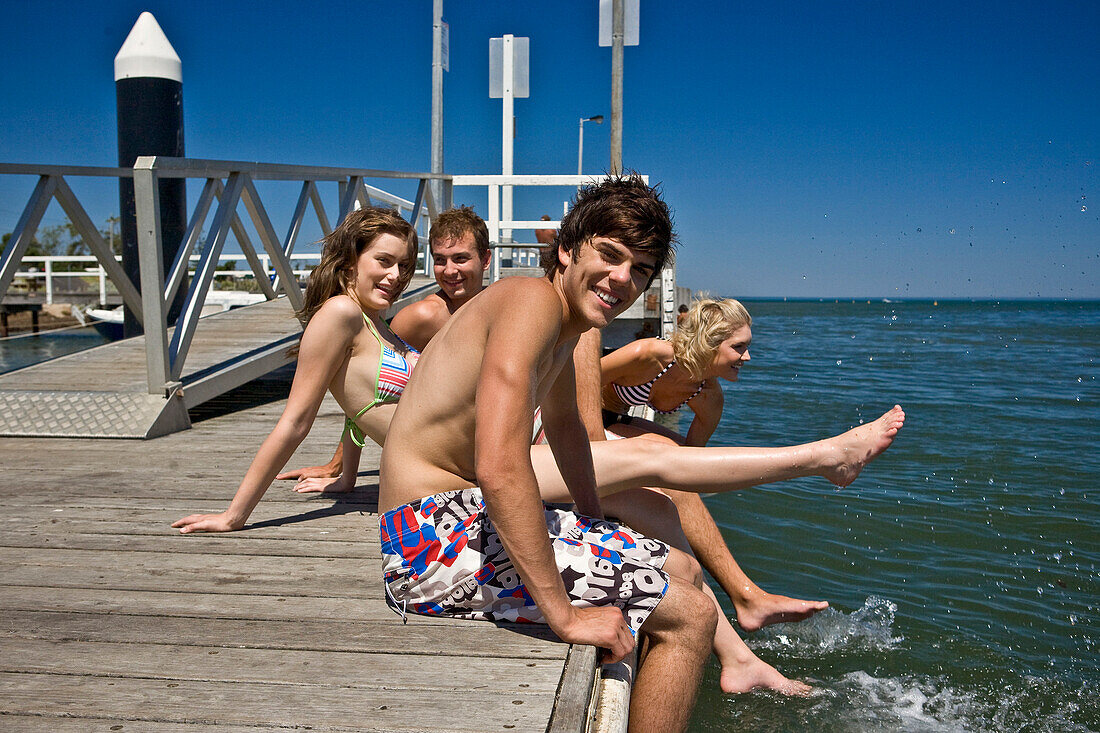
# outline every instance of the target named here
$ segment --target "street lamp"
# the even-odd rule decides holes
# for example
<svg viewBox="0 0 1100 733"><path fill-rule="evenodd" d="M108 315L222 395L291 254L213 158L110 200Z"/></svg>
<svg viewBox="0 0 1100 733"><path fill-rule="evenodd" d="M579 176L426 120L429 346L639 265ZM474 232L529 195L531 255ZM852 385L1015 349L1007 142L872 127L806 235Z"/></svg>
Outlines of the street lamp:
<svg viewBox="0 0 1100 733"><path fill-rule="evenodd" d="M578 161L577 175L582 175L583 151L583 123L591 121L601 125L605 119L601 114L587 118L580 118L579 123Z"/></svg>

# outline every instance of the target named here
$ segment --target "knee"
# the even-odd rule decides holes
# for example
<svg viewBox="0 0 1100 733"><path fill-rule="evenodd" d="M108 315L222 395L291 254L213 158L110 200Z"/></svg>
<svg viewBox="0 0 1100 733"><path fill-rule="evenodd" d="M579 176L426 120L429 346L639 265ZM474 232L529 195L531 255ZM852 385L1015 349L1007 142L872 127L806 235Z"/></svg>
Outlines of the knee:
<svg viewBox="0 0 1100 733"><path fill-rule="evenodd" d="M715 633L718 621L718 612L714 603L708 595L696 588L691 588L689 593L685 593L684 606L685 613L684 620L695 636L702 642L705 649L709 649Z"/></svg>
<svg viewBox="0 0 1100 733"><path fill-rule="evenodd" d="M703 580L702 570L701 566L694 556L672 547L664 567L668 573L685 581L697 589L701 589Z"/></svg>

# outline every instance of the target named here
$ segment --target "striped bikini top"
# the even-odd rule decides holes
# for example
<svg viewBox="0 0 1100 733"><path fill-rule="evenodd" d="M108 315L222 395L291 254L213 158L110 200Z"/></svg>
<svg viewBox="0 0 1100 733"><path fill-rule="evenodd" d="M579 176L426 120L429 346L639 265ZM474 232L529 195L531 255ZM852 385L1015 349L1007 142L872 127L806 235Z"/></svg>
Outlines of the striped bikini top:
<svg viewBox="0 0 1100 733"><path fill-rule="evenodd" d="M357 413L354 418L346 418L345 427L356 444L362 448L366 442L366 436L354 421L359 417L378 405L396 403L403 393L412 371L412 366L403 354L398 353L382 339L370 319L363 313L364 321L380 345L380 352L374 399ZM406 347L409 353L418 354L420 353L397 335L398 340Z"/></svg>
<svg viewBox="0 0 1100 733"><path fill-rule="evenodd" d="M642 384L625 386L615 383L611 384L613 390L618 399L624 404L630 406L649 406L658 413L669 414L677 411L699 394L705 385L705 382L700 382L694 393L671 410L659 410L650 403L649 398L654 383L662 377L676 363L675 358L652 379Z"/></svg>

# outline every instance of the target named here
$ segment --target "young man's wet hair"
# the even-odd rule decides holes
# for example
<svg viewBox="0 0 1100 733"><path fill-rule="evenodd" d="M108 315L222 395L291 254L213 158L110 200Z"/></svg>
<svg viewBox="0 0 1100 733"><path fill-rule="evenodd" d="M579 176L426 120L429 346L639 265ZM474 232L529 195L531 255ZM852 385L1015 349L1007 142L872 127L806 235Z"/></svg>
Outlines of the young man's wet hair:
<svg viewBox="0 0 1100 733"><path fill-rule="evenodd" d="M564 251L575 257L582 243L596 237L611 238L630 248L652 255L656 261L652 281L660 272L670 257L675 241L670 211L656 189L646 184L638 174L630 174L610 178L596 185L583 188L577 195L573 206L563 219L554 245L544 250L541 262L548 276L558 267L557 251Z"/></svg>
<svg viewBox="0 0 1100 733"><path fill-rule="evenodd" d="M440 214L432 224L429 234L429 244L445 239L459 239L468 232L473 235L479 257L489 253L489 242L487 226L483 219L469 206L462 206L446 210Z"/></svg>

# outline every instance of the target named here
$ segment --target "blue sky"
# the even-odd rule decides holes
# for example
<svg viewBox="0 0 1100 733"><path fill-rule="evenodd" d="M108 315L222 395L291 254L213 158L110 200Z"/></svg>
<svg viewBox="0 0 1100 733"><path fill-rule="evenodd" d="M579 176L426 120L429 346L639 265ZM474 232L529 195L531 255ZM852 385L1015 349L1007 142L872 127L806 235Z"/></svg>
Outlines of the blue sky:
<svg viewBox="0 0 1100 733"><path fill-rule="evenodd" d="M679 278L682 285L735 296L838 297L1100 297L1100 51L1100 6L1094 2L690 3L642 0L640 45L625 51L624 163L661 183L680 232ZM188 156L417 171L429 169L431 1L334 3L106 2L9 4L0 61L0 162L112 165L117 162L113 58L142 9L152 11L183 61L185 137ZM450 72L445 75L446 170L453 173L499 173L501 102L488 98L488 38L510 33L531 38L531 97L516 101L516 173L575 173L578 118L610 113L610 49L597 47L597 1L525 2L446 0L444 15L450 26ZM34 181L0 179L0 230L12 229ZM585 172L602 172L609 166L609 124L585 126ZM559 214L568 190L516 196L517 219ZM96 221L115 213L118 198L109 187L82 184ZM484 195L460 191L458 197L484 210ZM273 211L277 230L290 215Z"/></svg>

